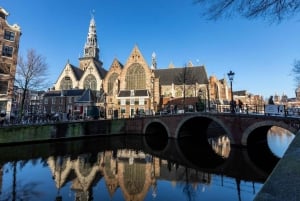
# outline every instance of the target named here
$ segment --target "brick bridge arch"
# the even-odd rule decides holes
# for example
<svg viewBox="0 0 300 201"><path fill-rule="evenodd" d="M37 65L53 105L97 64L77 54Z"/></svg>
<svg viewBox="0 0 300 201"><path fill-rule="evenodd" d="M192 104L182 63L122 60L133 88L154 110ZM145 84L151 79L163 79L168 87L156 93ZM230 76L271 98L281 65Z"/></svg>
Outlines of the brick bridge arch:
<svg viewBox="0 0 300 201"><path fill-rule="evenodd" d="M183 125L188 122L196 118L202 119L207 121L212 121L216 123L221 126L230 140L231 144L247 146L247 140L251 133L257 129L264 127L265 128L269 128L273 126L277 126L286 129L295 134L299 133L300 123L300 119L291 117L266 116L262 115L231 114L227 113L190 113L186 114L182 114L150 117L136 119L135 126L139 124L142 125L141 130L136 132L142 131L143 134L147 134L147 130L151 125L153 123L157 123L162 125L162 128L164 128L169 138L178 138L179 132ZM133 126L131 124L131 129Z"/></svg>
<svg viewBox="0 0 300 201"><path fill-rule="evenodd" d="M242 135L241 144L245 146L247 145L247 141L250 134L257 129L264 127L265 127L268 129L269 129L273 126L275 126L283 128L291 132L292 133L297 134L298 130L295 128L284 122L280 121L268 120L264 120L266 121L257 122L251 125L247 128L245 130Z"/></svg>

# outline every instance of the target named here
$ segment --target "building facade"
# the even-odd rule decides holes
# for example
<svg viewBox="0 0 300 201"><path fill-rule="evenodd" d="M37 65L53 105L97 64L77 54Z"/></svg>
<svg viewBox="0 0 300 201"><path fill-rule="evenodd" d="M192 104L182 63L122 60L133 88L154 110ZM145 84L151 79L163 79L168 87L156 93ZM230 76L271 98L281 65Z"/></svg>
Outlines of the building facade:
<svg viewBox="0 0 300 201"><path fill-rule="evenodd" d="M14 83L17 63L19 46L19 42L21 34L21 28L16 24L10 25L7 20L9 13L5 9L0 7L0 112L2 117L8 118L11 116L13 100L14 87Z"/></svg>
<svg viewBox="0 0 300 201"><path fill-rule="evenodd" d="M100 49L98 45L95 20L93 16L90 23L86 42L83 49L83 55L79 60L79 68L68 61L58 78L53 88L44 95L44 111L54 113L54 109L50 109L47 103L54 98L51 94L55 93L59 94L64 90L68 95L68 91L81 90L89 90L90 96L79 97L70 104L67 111L73 117L75 110L83 118L88 116L89 110L94 107L99 110L99 114L103 114L106 118L126 118L138 115L153 115L158 111L170 110L183 111L189 109L195 111L195 105L199 100L200 97L207 102L205 107L210 107L208 101L218 99L226 99L230 98L229 89L226 81L219 80L214 76L208 78L205 66L195 66L189 61L186 66L176 67L172 64L167 68L158 68L155 52L151 56L151 64L149 65L146 61L138 46L134 46L127 60L124 64L116 58L112 62L107 71L103 66L103 62L99 58ZM56 98L61 99L61 95Z"/></svg>

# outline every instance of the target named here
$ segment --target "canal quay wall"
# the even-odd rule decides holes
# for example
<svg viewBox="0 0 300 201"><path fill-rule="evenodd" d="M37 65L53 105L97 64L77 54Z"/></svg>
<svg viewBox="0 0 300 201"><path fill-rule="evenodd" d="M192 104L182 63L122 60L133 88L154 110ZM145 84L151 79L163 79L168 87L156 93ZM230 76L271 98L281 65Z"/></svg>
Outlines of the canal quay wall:
<svg viewBox="0 0 300 201"><path fill-rule="evenodd" d="M300 201L300 135L296 135L294 139L288 148L283 156L277 164L259 192L258 193L253 201Z"/></svg>
<svg viewBox="0 0 300 201"><path fill-rule="evenodd" d="M131 130L126 125L131 121L127 119L117 119L115 120L100 120L61 122L46 124L20 125L16 125L6 126L0 127L0 145L19 143L32 143L46 141L60 140L65 139L80 138L96 136L104 135L108 135L129 134ZM135 124L135 131L140 131L139 127L142 127L138 124Z"/></svg>

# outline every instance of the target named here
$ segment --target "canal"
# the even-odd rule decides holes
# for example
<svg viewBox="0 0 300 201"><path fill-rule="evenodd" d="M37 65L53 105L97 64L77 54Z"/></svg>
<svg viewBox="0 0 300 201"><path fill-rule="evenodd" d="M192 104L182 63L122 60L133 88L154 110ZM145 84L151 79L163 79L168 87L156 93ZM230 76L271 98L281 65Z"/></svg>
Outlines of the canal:
<svg viewBox="0 0 300 201"><path fill-rule="evenodd" d="M0 201L15 201L20 200L41 201L59 201L126 200L136 201L141 200L155 200L159 201L172 200L208 200L252 201L285 151L287 147L292 140L294 135L275 127L268 132L268 145L271 153L262 153L253 147L248 148L231 146L229 140L224 136L213 137L208 139L207 143L200 142L194 139L175 140L156 137L146 137L134 135L102 137L47 143L4 146L0 147Z"/></svg>

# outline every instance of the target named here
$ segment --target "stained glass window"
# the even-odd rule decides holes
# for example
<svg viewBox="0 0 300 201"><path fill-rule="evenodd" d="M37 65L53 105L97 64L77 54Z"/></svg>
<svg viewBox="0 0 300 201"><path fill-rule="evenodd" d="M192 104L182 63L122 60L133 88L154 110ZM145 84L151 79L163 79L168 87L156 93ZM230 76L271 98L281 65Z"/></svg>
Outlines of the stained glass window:
<svg viewBox="0 0 300 201"><path fill-rule="evenodd" d="M63 78L60 84L60 89L64 90L71 89L72 89L73 85L72 87L72 81L70 77L68 76L67 76Z"/></svg>
<svg viewBox="0 0 300 201"><path fill-rule="evenodd" d="M97 84L97 82L95 76L91 74L90 74L85 78L84 83L84 87L85 89L89 89L96 90Z"/></svg>
<svg viewBox="0 0 300 201"><path fill-rule="evenodd" d="M130 90L133 89L145 89L146 87L146 77L144 68L139 64L137 63L133 63L129 68L126 75L126 89Z"/></svg>
<svg viewBox="0 0 300 201"><path fill-rule="evenodd" d="M116 81L119 75L117 73L113 73L109 78L108 83L108 93L109 95L113 95L115 91L113 90L116 89L119 87L115 85L119 84L116 82Z"/></svg>

